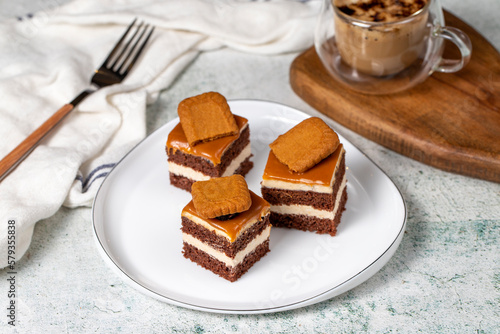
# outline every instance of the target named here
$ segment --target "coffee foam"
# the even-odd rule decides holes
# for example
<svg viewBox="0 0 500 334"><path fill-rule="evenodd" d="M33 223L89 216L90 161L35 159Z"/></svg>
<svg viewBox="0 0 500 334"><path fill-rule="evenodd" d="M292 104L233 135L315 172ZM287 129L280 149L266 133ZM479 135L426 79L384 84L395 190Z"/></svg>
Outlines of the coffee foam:
<svg viewBox="0 0 500 334"><path fill-rule="evenodd" d="M375 22L393 22L403 19L412 15L427 5L428 0L360 0L356 1L348 0L334 0L334 5L343 13L353 18L364 21Z"/></svg>

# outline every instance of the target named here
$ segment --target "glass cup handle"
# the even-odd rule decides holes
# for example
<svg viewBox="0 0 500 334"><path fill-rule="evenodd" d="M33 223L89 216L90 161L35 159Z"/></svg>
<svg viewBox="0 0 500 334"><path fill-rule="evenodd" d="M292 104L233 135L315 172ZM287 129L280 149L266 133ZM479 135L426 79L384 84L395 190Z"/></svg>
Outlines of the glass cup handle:
<svg viewBox="0 0 500 334"><path fill-rule="evenodd" d="M434 71L442 72L447 73L451 73L456 72L462 69L469 61L471 56L472 50L472 46L471 42L469 38L465 33L458 29L451 27L442 27L438 26L434 31L433 36L438 38L442 38L450 41L456 45L460 51L461 55L461 59L443 59L435 66Z"/></svg>

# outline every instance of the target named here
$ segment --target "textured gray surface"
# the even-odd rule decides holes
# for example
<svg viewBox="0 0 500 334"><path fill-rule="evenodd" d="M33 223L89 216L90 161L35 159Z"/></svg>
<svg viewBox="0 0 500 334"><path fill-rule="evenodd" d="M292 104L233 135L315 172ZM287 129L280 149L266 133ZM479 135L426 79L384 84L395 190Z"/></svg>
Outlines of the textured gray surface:
<svg viewBox="0 0 500 334"><path fill-rule="evenodd" d="M18 324L15 329L21 333L100 332L148 333L159 332L200 333L236 332L241 333L286 332L350 332L499 333L500 320L500 185L444 172L409 159L373 143L338 125L336 129L361 150L392 178L407 202L408 214L407 230L399 248L386 266L365 283L339 297L309 307L275 314L253 315L231 315L211 314L172 306L143 295L127 285L102 260L94 241L89 208L62 209L54 216L37 224L28 254L18 264ZM210 90L219 91L229 99L249 98L276 101L298 108L313 115L318 114L293 93L288 83L288 69L296 54L270 57L248 55L226 50L201 55L159 99L148 111L148 133L175 117L177 103L186 97ZM476 2L446 0L444 5L482 33L500 50L500 28L496 13L500 12L500 2L496 0ZM9 12L19 15L27 8L33 10L35 2L15 7L1 1L3 19ZM4 269L0 274L0 308L7 308L7 274ZM0 333L10 330L3 311L0 323Z"/></svg>

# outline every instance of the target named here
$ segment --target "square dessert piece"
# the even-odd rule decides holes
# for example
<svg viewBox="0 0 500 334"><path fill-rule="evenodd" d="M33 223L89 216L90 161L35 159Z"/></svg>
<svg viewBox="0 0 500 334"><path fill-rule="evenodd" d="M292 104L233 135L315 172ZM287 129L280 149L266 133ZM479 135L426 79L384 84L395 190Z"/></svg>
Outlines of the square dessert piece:
<svg viewBox="0 0 500 334"><path fill-rule="evenodd" d="M216 183L227 178L220 178L196 182L193 186L193 199L184 208L181 215L182 221L183 255L200 266L232 282L236 281L240 277L261 258L269 251L269 239L271 227L269 219L270 205L263 199L248 189L232 192L227 201L228 205L224 204L225 195L232 186L224 185L218 187ZM218 194L210 194L207 201L207 192L215 188L220 188ZM196 187L205 182L214 183L212 187ZM238 182L244 181L243 176L235 175L228 178L241 178ZM224 216L216 217L211 216L223 212ZM212 204L213 208L207 209ZM207 218L207 213L212 218Z"/></svg>
<svg viewBox="0 0 500 334"><path fill-rule="evenodd" d="M316 156L300 156L296 160L307 161L319 161L302 172L294 172L285 163L280 162L285 160L290 165L294 164L292 157L284 157L280 160L271 148L263 175L263 179L261 183L261 190L263 198L271 204L271 224L275 227L284 227L326 234L335 235L347 200L345 169L345 151L343 145L337 141L331 139L327 144L319 138L314 139L314 134L321 136L314 126L310 128L311 136L308 145L312 147L308 152L322 152L317 154L325 155L325 150L316 146L329 146L330 153L325 157L320 159ZM288 136L280 136L281 141ZM333 136L328 134L329 139ZM294 128L289 131L293 133ZM302 122L298 126L302 127ZM289 156L290 151L286 151Z"/></svg>
<svg viewBox="0 0 500 334"><path fill-rule="evenodd" d="M206 180L216 177L229 176L235 174L246 175L253 166L250 140L250 131L247 119L231 113L225 99L219 93L207 93L185 100L179 104L179 113L181 122L169 133L166 145L166 151L168 158L170 184L190 192L193 182ZM192 138L187 139L185 129ZM233 125L237 130L233 131ZM211 99L205 96L210 95ZM204 109L207 113L203 114Z"/></svg>

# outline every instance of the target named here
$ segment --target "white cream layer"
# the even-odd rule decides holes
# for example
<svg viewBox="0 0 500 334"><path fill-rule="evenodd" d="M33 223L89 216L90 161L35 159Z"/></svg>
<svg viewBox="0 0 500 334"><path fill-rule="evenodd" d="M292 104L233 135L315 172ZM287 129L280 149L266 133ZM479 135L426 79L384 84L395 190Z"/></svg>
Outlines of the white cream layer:
<svg viewBox="0 0 500 334"><path fill-rule="evenodd" d="M332 186L335 181L335 175L340 165L341 158L339 158L339 161L336 166L332 174L332 177L328 186L322 185L315 185L300 183L286 182L288 181L272 180L266 179L261 182L261 186L269 188L275 188L288 190L305 191L311 191L321 193L332 193L333 191ZM342 151L338 157L342 157L345 151L342 146Z"/></svg>
<svg viewBox="0 0 500 334"><path fill-rule="evenodd" d="M234 267L241 263L247 255L253 251L268 238L270 234L271 227L270 225L264 230L245 247L244 249L237 253L234 259L229 257L225 254L211 247L190 235L182 232L183 241L187 243L208 254L218 260L224 263L229 267Z"/></svg>
<svg viewBox="0 0 500 334"><path fill-rule="evenodd" d="M170 172L176 175L185 177L195 181L202 181L209 180L211 177L193 169L189 167L183 166L172 162L168 162L169 172ZM222 176L228 176L233 175L236 170L240 167L241 163L251 156L251 144L249 143L240 153L230 164L226 169Z"/></svg>
<svg viewBox="0 0 500 334"><path fill-rule="evenodd" d="M321 193L332 193L332 186L315 185L311 185L275 180L263 180L260 184L264 187L271 188L275 188L287 190L304 191L311 191Z"/></svg>
<svg viewBox="0 0 500 334"><path fill-rule="evenodd" d="M343 192L346 186L347 180L344 174L343 180L336 197L335 203L334 207L332 211L322 210L317 209L311 206L305 205L271 205L271 212L282 214L306 215L316 217L322 219L328 219L333 220L339 208Z"/></svg>

